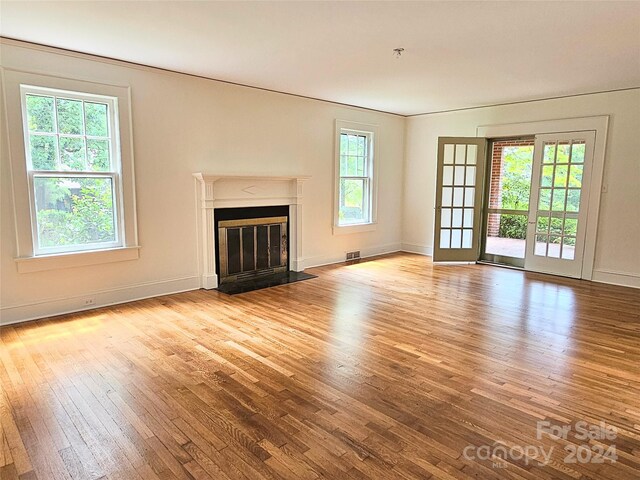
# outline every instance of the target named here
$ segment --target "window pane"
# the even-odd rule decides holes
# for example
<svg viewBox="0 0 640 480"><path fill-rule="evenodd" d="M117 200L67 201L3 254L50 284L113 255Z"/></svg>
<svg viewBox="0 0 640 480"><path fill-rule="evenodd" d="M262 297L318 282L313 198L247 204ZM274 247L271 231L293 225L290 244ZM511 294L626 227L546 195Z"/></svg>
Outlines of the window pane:
<svg viewBox="0 0 640 480"><path fill-rule="evenodd" d="M450 166L444 166L443 169L443 185L452 185L453 183L453 171L454 167Z"/></svg>
<svg viewBox="0 0 640 480"><path fill-rule="evenodd" d="M464 164L466 159L466 145L456 145L455 148L455 163L458 164Z"/></svg>
<svg viewBox="0 0 640 480"><path fill-rule="evenodd" d="M576 236L577 232L578 219L576 219L566 218L564 224L564 235L575 236Z"/></svg>
<svg viewBox="0 0 640 480"><path fill-rule="evenodd" d="M454 208L453 210L452 225L454 227L460 228L462 225L463 209L461 208Z"/></svg>
<svg viewBox="0 0 640 480"><path fill-rule="evenodd" d="M575 238L569 237L564 237L563 240L562 254L562 258L568 260L573 260L575 257Z"/></svg>
<svg viewBox="0 0 640 480"><path fill-rule="evenodd" d="M464 210L464 219L463 226L466 227L471 228L473 227L474 211L473 209L467 208L465 209Z"/></svg>
<svg viewBox="0 0 640 480"><path fill-rule="evenodd" d="M451 248L461 248L462 232L462 231L458 229L455 229L451 231Z"/></svg>
<svg viewBox="0 0 640 480"><path fill-rule="evenodd" d="M440 243L440 247L441 249L450 248L450 244L451 230L447 229L443 229L441 230Z"/></svg>
<svg viewBox="0 0 640 480"><path fill-rule="evenodd" d="M549 217L545 216L538 216L537 219L537 232L542 233L548 233L549 229Z"/></svg>
<svg viewBox="0 0 640 480"><path fill-rule="evenodd" d="M98 243L112 242L116 240L115 230L112 179L108 178L48 177L34 177L36 211L39 245L42 248L93 244Z"/></svg>
<svg viewBox="0 0 640 480"><path fill-rule="evenodd" d="M364 192L364 180L356 179L341 179L340 184L340 194L339 219L341 224L356 223L366 221L365 214L364 201L365 197Z"/></svg>
<svg viewBox="0 0 640 480"><path fill-rule="evenodd" d="M539 204L538 209L541 210L549 210L550 208L551 189L540 189L539 194Z"/></svg>
<svg viewBox="0 0 640 480"><path fill-rule="evenodd" d="M106 137L108 136L108 113L106 104L102 104L86 102L85 105L85 115L86 135Z"/></svg>
<svg viewBox="0 0 640 480"><path fill-rule="evenodd" d="M475 187L468 187L463 190L465 190L464 195L464 206L467 207L472 207L474 206L475 194Z"/></svg>
<svg viewBox="0 0 640 480"><path fill-rule="evenodd" d="M585 155L585 142L580 142L578 143L574 143L572 147L572 151L571 160L572 163L583 163Z"/></svg>
<svg viewBox="0 0 640 480"><path fill-rule="evenodd" d="M53 133L55 132L54 109L54 98L50 97L31 95L26 95L26 105L29 131L34 132L44 132Z"/></svg>
<svg viewBox="0 0 640 480"><path fill-rule="evenodd" d="M553 258L560 258L561 238L560 236L549 236L549 243L548 247L547 256Z"/></svg>
<svg viewBox="0 0 640 480"><path fill-rule="evenodd" d="M576 189L577 190L568 190L567 202L566 211L571 212L578 212L580 208L580 201L581 191Z"/></svg>
<svg viewBox="0 0 640 480"><path fill-rule="evenodd" d="M536 240L534 254L537 256L546 256L547 252L547 246L548 236L544 235L536 235Z"/></svg>
<svg viewBox="0 0 640 480"><path fill-rule="evenodd" d="M454 185L464 185L465 167L463 166L456 166L455 169Z"/></svg>
<svg viewBox="0 0 640 480"><path fill-rule="evenodd" d="M56 162L57 154L56 136L45 136L32 134L29 139L30 145L30 150L32 166L33 170L57 170Z"/></svg>
<svg viewBox="0 0 640 480"><path fill-rule="evenodd" d="M556 159L556 163L560 164L564 164L569 162L571 144L568 142L560 142L558 145L558 149Z"/></svg>
<svg viewBox="0 0 640 480"><path fill-rule="evenodd" d="M543 163L552 163L554 162L555 154L555 147L556 149L555 143L550 143L552 144L545 144L544 146Z"/></svg>
<svg viewBox="0 0 640 480"><path fill-rule="evenodd" d="M66 134L83 134L83 112L82 101L58 98L57 103L58 127L59 133Z"/></svg>
<svg viewBox="0 0 640 480"><path fill-rule="evenodd" d="M101 140L87 139L87 156L88 170L93 171L110 171L110 163L109 140Z"/></svg>
<svg viewBox="0 0 640 480"><path fill-rule="evenodd" d="M562 235L563 227L563 222L562 218L553 217L551 218L550 227L550 232L551 234Z"/></svg>
<svg viewBox="0 0 640 480"><path fill-rule="evenodd" d="M457 188L457 186L454 190L453 202L453 206L463 206L463 202L464 190L465 190L463 187Z"/></svg>
<svg viewBox="0 0 640 480"><path fill-rule="evenodd" d="M443 208L441 211L441 227L451 227L451 209L449 208Z"/></svg>
<svg viewBox="0 0 640 480"><path fill-rule="evenodd" d="M59 137L60 152L61 170L80 171L85 170L85 141L83 137Z"/></svg>
<svg viewBox="0 0 640 480"><path fill-rule="evenodd" d="M565 211L565 203L566 189L554 189L553 192L552 211Z"/></svg>
<svg viewBox="0 0 640 480"><path fill-rule="evenodd" d="M475 185L475 183L476 167L467 167L466 170L466 175L465 184L469 186L471 186Z"/></svg>
<svg viewBox="0 0 640 480"><path fill-rule="evenodd" d="M543 187L551 187L552 185L553 171L553 165L548 165L550 166L543 166L540 186Z"/></svg>
<svg viewBox="0 0 640 480"><path fill-rule="evenodd" d="M467 164L470 165L475 165L477 160L477 145L473 145L469 144L471 145L467 145Z"/></svg>
<svg viewBox="0 0 640 480"><path fill-rule="evenodd" d="M444 164L453 164L454 156L454 145L450 144L445 144L444 147Z"/></svg>
<svg viewBox="0 0 640 480"><path fill-rule="evenodd" d="M463 230L462 241L462 248L471 248L472 246L473 234L473 230L469 229L465 229Z"/></svg>
<svg viewBox="0 0 640 480"><path fill-rule="evenodd" d="M554 181L554 187L565 187L567 180L568 165L557 165L555 170Z"/></svg>
<svg viewBox="0 0 640 480"><path fill-rule="evenodd" d="M444 206L448 207L452 205L452 188L450 187L444 187L442 190L442 206Z"/></svg>
<svg viewBox="0 0 640 480"><path fill-rule="evenodd" d="M581 164L577 165L573 163L570 168L569 183L569 187L574 187L581 188L582 184L582 181L584 165Z"/></svg>

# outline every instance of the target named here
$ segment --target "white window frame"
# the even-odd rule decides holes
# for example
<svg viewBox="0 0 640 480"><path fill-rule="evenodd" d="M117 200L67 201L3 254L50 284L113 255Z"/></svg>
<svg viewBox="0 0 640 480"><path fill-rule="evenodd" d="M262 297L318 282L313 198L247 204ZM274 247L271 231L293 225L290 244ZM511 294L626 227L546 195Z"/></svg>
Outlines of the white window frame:
<svg viewBox="0 0 640 480"><path fill-rule="evenodd" d="M130 91L129 87L52 76L4 68L2 72L4 98L13 192L13 205L16 234L16 265L19 273L29 273L47 270L139 259L139 251L135 202L135 186L131 124ZM113 166L109 172L74 172L32 171L28 144L28 125L26 121L26 105L23 100L26 93L47 94L56 95L66 98L93 100L108 104L110 109L110 126L111 151ZM114 216L116 231L116 241L88 245L53 248L38 248L33 176L78 176L111 178L114 191Z"/></svg>
<svg viewBox="0 0 640 480"><path fill-rule="evenodd" d="M365 124L341 120L336 120L335 131L335 153L334 176L335 180L334 191L333 234L357 233L375 230L377 219L377 167L378 161L377 157L378 127L374 125ZM342 176L340 170L340 139L342 134L352 134L366 136L368 145L368 156L366 164L365 177L352 177L365 179L365 194L366 198L365 207L366 218L363 222L341 224L339 216L340 202L340 183L342 178L352 178L347 176Z"/></svg>
<svg viewBox="0 0 640 480"><path fill-rule="evenodd" d="M124 235L122 230L123 218L120 180L121 176L121 166L119 150L119 126L117 120L118 105L117 98L91 94L38 87L27 85L20 85L27 172L29 185L33 250L34 256L68 252L78 252L90 250L101 250L122 247ZM108 108L110 161L111 167L108 172L50 170L34 170L30 150L30 135L28 125L26 95L44 96L106 104ZM114 217L115 240L111 242L102 242L89 244L49 247L40 247L35 198L35 177L42 178L48 177L85 178L102 178L111 180ZM56 133L38 135L57 136L59 145L60 135L56 126ZM57 121L57 107L54 99L54 114ZM90 139L86 133L76 136Z"/></svg>

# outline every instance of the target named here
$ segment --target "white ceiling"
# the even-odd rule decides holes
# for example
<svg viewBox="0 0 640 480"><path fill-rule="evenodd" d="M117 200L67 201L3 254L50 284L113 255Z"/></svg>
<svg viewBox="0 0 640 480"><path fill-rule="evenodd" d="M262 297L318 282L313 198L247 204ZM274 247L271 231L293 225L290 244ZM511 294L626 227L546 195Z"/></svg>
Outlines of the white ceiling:
<svg viewBox="0 0 640 480"><path fill-rule="evenodd" d="M640 2L326 2L30 2L1 1L0 35L268 89L406 115L640 86ZM401 59L395 59L392 50L398 46L406 49Z"/></svg>

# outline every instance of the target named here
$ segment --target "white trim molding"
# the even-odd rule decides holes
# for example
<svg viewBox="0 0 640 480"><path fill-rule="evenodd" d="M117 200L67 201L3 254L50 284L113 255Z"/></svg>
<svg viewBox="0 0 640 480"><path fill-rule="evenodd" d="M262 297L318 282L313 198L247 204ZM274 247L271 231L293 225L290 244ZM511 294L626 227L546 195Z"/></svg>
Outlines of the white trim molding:
<svg viewBox="0 0 640 480"><path fill-rule="evenodd" d="M634 273L604 269L594 269L592 281L634 288L640 288L640 275Z"/></svg>
<svg viewBox="0 0 640 480"><path fill-rule="evenodd" d="M333 224L332 233L338 235L367 232L376 230L377 224L377 203L379 151L378 144L379 130L377 125L359 123L350 121L335 119L334 161ZM367 204L365 205L367 222L348 224L340 224L339 220L340 186L341 177L340 172L340 139L343 132L352 133L358 133L366 136L368 144L368 152L367 173L366 177L361 177L367 179Z"/></svg>
<svg viewBox="0 0 640 480"><path fill-rule="evenodd" d="M30 273L49 270L94 265L114 262L134 260L139 259L139 246L128 247L90 251L64 253L41 256L19 257L14 259L19 273Z"/></svg>
<svg viewBox="0 0 640 480"><path fill-rule="evenodd" d="M214 208L226 208L289 205L289 250L290 268L294 271L302 271L304 267L302 259L303 184L310 176L274 176L220 175L200 173L194 173L198 203L198 229L200 241L198 242L200 287L206 289L215 289L218 285L218 277L216 273L216 257Z"/></svg>
<svg viewBox="0 0 640 480"><path fill-rule="evenodd" d="M581 278L591 280L594 276L595 253L604 168L609 119L609 115L560 119L532 122L478 126L475 134L479 137L495 139L495 138L583 131L595 131L595 140L589 194L586 233Z"/></svg>
<svg viewBox="0 0 640 480"><path fill-rule="evenodd" d="M184 277L125 285L115 288L101 290L78 295L46 299L35 302L0 307L0 322L1 326L50 317L124 303L160 296L199 289L199 279L195 276Z"/></svg>
<svg viewBox="0 0 640 480"><path fill-rule="evenodd" d="M12 190L12 201L16 240L15 262L19 273L79 266L112 261L133 260L137 258L139 245L137 229L131 103L131 92L129 86L119 86L18 70L2 67L0 71L2 79L8 141L9 161ZM111 172L118 177L115 194L118 200L116 204L121 222L119 244L103 249L99 255L98 250L69 252L65 254L36 255L37 251L32 228L33 211L25 146L21 97L21 89L23 85L109 97L114 100L112 107L117 121L112 126L119 125L119 135L112 134L116 140L112 144L114 157L119 157L117 172Z"/></svg>
<svg viewBox="0 0 640 480"><path fill-rule="evenodd" d="M414 253L427 256L433 256L433 247L431 246L415 244L405 243L401 243L401 251L410 253Z"/></svg>

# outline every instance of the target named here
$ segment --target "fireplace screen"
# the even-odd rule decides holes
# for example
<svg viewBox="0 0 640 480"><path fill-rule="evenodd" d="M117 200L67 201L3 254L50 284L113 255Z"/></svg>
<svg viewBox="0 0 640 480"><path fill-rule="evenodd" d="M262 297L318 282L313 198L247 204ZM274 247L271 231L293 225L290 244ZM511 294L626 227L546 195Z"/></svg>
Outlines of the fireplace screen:
<svg viewBox="0 0 640 480"><path fill-rule="evenodd" d="M288 249L287 234L287 216L218 221L218 228L220 271L220 283L230 282L264 274L282 272L287 271L287 253Z"/></svg>

